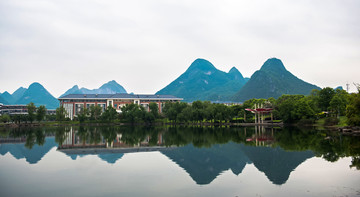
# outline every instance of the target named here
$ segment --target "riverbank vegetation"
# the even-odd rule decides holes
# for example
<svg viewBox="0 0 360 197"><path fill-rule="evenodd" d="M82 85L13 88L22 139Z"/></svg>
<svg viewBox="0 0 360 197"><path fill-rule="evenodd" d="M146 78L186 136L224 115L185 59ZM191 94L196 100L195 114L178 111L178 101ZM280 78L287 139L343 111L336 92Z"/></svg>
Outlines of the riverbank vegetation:
<svg viewBox="0 0 360 197"><path fill-rule="evenodd" d="M27 105L28 115L15 115L11 116L5 115L1 116L0 121L4 123L11 122L15 123L28 122L33 123L36 119L38 122L45 121L57 121L57 123L77 123L81 124L88 123L108 123L151 124L210 124L253 123L255 118L254 114L244 109L252 109L258 107L273 109L273 114L269 113L265 115L265 122L272 123L283 122L287 124L313 125L330 126L338 125L339 126L356 126L360 125L360 87L357 83L358 93L349 94L345 91L340 89L324 88L320 90L313 90L310 95L306 96L302 95L283 95L277 99L272 98L266 99L251 99L246 101L241 105L234 105L228 106L224 104L216 103L212 103L208 101L195 101L191 103L178 102L172 103L171 102L165 103L162 113L159 113L158 105L150 102L148 111L142 105L130 104L125 106L121 109L122 113L117 113L115 109L110 106L104 110L99 106L92 106L88 109L83 109L72 122L67 116L66 111L62 106L56 109L56 115L45 115L46 110L45 106L35 107L33 103Z"/></svg>

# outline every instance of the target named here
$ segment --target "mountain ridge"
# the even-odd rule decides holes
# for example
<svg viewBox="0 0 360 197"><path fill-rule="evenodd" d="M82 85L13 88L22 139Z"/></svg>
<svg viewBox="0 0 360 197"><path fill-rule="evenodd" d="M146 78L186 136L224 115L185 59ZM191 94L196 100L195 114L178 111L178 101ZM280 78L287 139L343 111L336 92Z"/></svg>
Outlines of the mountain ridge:
<svg viewBox="0 0 360 197"><path fill-rule="evenodd" d="M55 109L60 106L59 105L59 101L46 90L40 83L34 81L24 93L16 102L16 104L21 104L26 105L32 102L37 106L43 105L48 109Z"/></svg>
<svg viewBox="0 0 360 197"><path fill-rule="evenodd" d="M123 93L127 93L127 92L124 87L119 84L114 80L113 80L104 84L98 88L97 89L93 89L91 90L83 87L79 89L78 85L74 85L73 87L69 89L63 94L59 97L62 97L69 94L108 94Z"/></svg>
<svg viewBox="0 0 360 197"><path fill-rule="evenodd" d="M233 96L232 100L242 102L254 98L264 98L266 99L272 97L277 98L284 94L299 94L306 95L310 94L312 89L321 89L315 85L306 82L300 79L287 70L280 59L274 58L269 58L263 65L260 70L256 71L251 77L249 81Z"/></svg>
<svg viewBox="0 0 360 197"><path fill-rule="evenodd" d="M229 73L219 70L211 63L204 59L199 58L192 62L188 69L177 78L165 87L157 92L155 94L170 94L179 97L184 98L185 101L191 102L197 100L227 100L231 96L238 91L239 88L245 84L245 80L241 74L236 68L229 71Z"/></svg>

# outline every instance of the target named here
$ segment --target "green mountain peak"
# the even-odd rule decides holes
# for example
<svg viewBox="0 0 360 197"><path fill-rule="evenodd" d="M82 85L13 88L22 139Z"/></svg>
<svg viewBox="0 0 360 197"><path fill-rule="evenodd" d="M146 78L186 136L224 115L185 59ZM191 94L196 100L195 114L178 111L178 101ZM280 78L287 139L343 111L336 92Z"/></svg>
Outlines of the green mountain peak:
<svg viewBox="0 0 360 197"><path fill-rule="evenodd" d="M267 60L263 65L260 70L263 71L268 71L279 72L283 72L287 71L284 65L280 59L275 58L271 58Z"/></svg>
<svg viewBox="0 0 360 197"><path fill-rule="evenodd" d="M251 77L249 81L234 95L233 100L242 102L254 98L271 98L269 97L277 98L284 94L301 94L306 95L310 94L312 89L319 89L319 87L308 83L298 78L288 71L286 69L281 60L276 58L271 58L266 61L262 66L260 70L256 71Z"/></svg>

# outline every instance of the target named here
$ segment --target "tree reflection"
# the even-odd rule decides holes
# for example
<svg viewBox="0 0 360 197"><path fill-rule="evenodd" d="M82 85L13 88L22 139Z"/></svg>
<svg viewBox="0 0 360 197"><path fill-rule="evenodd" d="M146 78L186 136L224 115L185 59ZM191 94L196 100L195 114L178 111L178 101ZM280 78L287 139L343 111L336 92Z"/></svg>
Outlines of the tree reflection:
<svg viewBox="0 0 360 197"><path fill-rule="evenodd" d="M0 138L5 139L10 139L15 138L23 141L27 149L32 149L35 144L42 146L46 143L46 136L49 135L55 136L55 140L59 147L63 147L64 143L75 143L82 146L102 144L106 147L143 146L184 146L188 144L193 144L196 148L211 147L217 144L225 144L229 142L241 143L252 146L260 146L280 147L287 151L301 151L312 150L317 157L321 157L331 162L336 162L339 158L348 157L352 157L352 164L349 166L359 169L360 163L360 137L352 136L344 136L340 133L312 128L284 127L286 128L266 128L244 127L183 127L179 126L161 127L140 127L118 126L104 126L100 127L90 126L81 126L77 127L25 127L2 129Z"/></svg>

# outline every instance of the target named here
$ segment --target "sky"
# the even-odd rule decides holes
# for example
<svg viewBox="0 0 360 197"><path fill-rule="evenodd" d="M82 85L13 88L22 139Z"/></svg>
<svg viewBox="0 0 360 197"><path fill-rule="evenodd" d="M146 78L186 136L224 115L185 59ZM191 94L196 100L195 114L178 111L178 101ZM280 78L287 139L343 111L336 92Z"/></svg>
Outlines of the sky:
<svg viewBox="0 0 360 197"><path fill-rule="evenodd" d="M115 80L129 92L140 94L153 94L170 83L182 74L196 58L203 58L211 62L218 69L227 72L234 66L246 77L250 77L269 58L275 57L281 59L287 69L300 79L321 87L333 87L350 85L350 91L355 91L354 83L360 83L360 1L356 0L245 0L241 1L235 0L134 0L128 1L112 0L0 0L0 93L7 91L12 93L19 87L27 87L34 82L40 82L53 96L58 97L74 85L94 89L111 80Z"/></svg>

